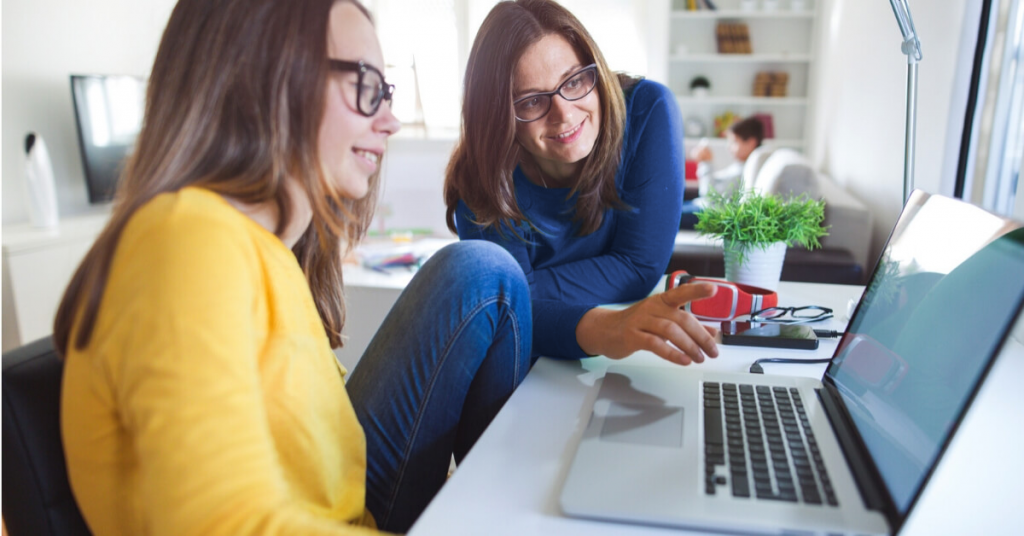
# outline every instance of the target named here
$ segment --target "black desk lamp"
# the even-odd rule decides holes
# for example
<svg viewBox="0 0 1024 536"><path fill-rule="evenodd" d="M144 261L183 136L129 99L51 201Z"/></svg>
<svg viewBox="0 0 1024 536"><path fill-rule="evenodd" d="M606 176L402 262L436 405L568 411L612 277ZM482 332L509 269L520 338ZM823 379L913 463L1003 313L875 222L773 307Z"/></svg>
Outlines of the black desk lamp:
<svg viewBox="0 0 1024 536"><path fill-rule="evenodd" d="M917 36L912 17L906 0L889 0L900 28L903 38L901 49L908 59L907 99L904 176L903 199L905 204L914 187L914 167L916 124L916 107L918 64L922 58L920 41Z"/></svg>

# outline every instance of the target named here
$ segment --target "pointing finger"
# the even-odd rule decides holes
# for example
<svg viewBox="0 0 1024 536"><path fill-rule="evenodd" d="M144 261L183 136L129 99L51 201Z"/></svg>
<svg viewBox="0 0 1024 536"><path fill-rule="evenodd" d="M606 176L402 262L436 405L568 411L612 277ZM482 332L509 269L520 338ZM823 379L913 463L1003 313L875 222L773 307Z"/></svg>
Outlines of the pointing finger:
<svg viewBox="0 0 1024 536"><path fill-rule="evenodd" d="M660 294L663 301L668 305L674 308L678 308L691 301L695 301L713 296L717 293L717 285L709 283L689 283L668 290Z"/></svg>

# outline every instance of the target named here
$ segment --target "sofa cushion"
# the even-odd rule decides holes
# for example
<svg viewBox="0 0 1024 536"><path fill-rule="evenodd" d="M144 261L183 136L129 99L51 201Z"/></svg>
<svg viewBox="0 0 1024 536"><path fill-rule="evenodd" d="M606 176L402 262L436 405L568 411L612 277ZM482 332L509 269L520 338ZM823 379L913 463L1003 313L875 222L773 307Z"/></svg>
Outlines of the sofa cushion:
<svg viewBox="0 0 1024 536"><path fill-rule="evenodd" d="M758 172L753 188L761 194L780 194L786 196L797 196L805 193L810 199L820 199L818 180L818 175L803 155L792 149L782 148L772 151Z"/></svg>
<svg viewBox="0 0 1024 536"><path fill-rule="evenodd" d="M864 267L867 274L873 265L869 263L873 224L872 213L862 202L826 175L819 175L819 192L826 201L825 212L825 225L829 226L829 235L821 239L822 247L841 248L846 249L852 253L856 261Z"/></svg>

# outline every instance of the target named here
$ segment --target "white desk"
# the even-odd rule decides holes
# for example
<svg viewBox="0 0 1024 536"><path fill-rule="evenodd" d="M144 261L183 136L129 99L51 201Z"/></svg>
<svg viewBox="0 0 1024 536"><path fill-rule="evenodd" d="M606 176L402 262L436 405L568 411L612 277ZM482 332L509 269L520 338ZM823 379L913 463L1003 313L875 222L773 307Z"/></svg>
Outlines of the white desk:
<svg viewBox="0 0 1024 536"><path fill-rule="evenodd" d="M678 533L667 529L580 520L563 516L557 503L562 484L588 416L584 411L595 395L590 388L613 360L601 357L576 361L540 360L410 532L410 536L439 535L638 535ZM1022 533L1019 512L1024 491L1024 462L1019 449L1024 443L1024 391L1015 383L1024 377L1024 347L1017 341L1014 354L1000 358L926 492L906 526L904 534L981 534ZM779 288L781 305L823 305L832 307L840 318L821 323L822 327L838 329L846 325L846 301L859 297L863 287L783 282ZM722 356L698 366L716 370L746 371L754 358L770 356L807 357L831 356L837 343L835 339L822 342L817 352L720 346ZM825 365L765 364L765 372L822 376ZM673 366L651 354L628 357L625 363L658 366ZM970 458L981 455L985 460L972 466ZM991 489L997 480L1007 480L997 485L999 493Z"/></svg>

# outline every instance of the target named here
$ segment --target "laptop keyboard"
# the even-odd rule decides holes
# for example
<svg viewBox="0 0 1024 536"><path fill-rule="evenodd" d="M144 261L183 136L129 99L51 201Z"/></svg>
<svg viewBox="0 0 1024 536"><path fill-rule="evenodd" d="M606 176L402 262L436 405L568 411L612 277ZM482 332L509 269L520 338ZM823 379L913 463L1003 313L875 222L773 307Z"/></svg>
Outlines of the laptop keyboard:
<svg viewBox="0 0 1024 536"><path fill-rule="evenodd" d="M838 506L838 502L797 389L774 386L704 382L705 450L705 492L714 496L721 488L735 497L801 502L806 504ZM718 466L724 466L729 476L715 475Z"/></svg>

